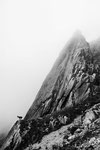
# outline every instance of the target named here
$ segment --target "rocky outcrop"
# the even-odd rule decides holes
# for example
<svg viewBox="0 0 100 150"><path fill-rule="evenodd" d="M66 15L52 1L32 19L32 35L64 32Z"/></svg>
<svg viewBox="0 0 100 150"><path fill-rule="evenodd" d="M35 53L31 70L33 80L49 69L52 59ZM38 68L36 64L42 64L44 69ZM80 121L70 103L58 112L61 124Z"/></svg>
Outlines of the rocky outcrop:
<svg viewBox="0 0 100 150"><path fill-rule="evenodd" d="M91 149L100 150L100 133L99 129L100 121L100 57L99 46L98 42L91 43L87 43L84 37L80 33L76 33L64 48L44 82L37 95L35 100L26 115L24 119L17 121L13 128L12 128L5 141L2 147L2 150L34 150L39 149L44 150L48 149L49 150L81 150L79 149L86 150Z"/></svg>
<svg viewBox="0 0 100 150"><path fill-rule="evenodd" d="M5 140L6 135L7 137L7 133L4 132L0 134L0 148Z"/></svg>
<svg viewBox="0 0 100 150"><path fill-rule="evenodd" d="M84 85L88 88L89 85L84 83L84 81L87 79L85 78L89 78L89 73L88 75L86 70L85 72L86 69L90 70L89 65L90 64L92 64L92 56L91 52L89 48L89 44L85 41L84 37L79 33L76 36L76 33L72 39L71 39L65 47L54 65L52 69L45 80L36 98L31 107L26 115L25 120L28 120L33 118L42 117L48 114L50 114L56 111L62 110L63 109L69 105L73 105L72 102L74 103L75 101L74 97L75 95L75 89L77 89L81 84L84 88ZM82 85L82 81L84 84Z"/></svg>

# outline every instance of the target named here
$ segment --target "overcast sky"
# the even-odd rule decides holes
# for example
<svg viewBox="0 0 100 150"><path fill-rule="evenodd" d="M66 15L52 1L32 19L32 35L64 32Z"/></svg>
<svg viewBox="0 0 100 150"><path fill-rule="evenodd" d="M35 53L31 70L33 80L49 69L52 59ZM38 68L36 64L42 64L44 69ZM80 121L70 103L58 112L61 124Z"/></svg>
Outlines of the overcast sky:
<svg viewBox="0 0 100 150"><path fill-rule="evenodd" d="M18 115L24 116L27 111L31 105L43 81L50 70L53 64L59 53L64 46L67 41L72 35L75 30L79 29L89 42L90 41L99 37L100 37L100 0L0 0L0 131L8 126L11 127L16 120Z"/></svg>

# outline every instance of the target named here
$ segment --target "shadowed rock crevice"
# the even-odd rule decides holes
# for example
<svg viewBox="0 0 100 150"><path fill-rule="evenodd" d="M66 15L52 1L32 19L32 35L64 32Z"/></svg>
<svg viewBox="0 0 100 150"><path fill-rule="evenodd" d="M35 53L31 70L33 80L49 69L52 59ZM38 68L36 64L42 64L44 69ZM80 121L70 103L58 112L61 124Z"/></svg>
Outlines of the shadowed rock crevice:
<svg viewBox="0 0 100 150"><path fill-rule="evenodd" d="M17 121L13 128L12 128L3 145L1 150L11 150L9 149L18 150L34 150L38 149L45 150L51 150L55 149L68 150L77 150L96 149L96 147L100 148L100 134L99 130L100 120L100 49L100 44L97 42L90 43L90 44L86 42L85 38L79 33L73 36L71 40L69 40L59 56L50 72L43 83L32 105L26 115L24 120ZM93 144L93 138L95 142Z"/></svg>

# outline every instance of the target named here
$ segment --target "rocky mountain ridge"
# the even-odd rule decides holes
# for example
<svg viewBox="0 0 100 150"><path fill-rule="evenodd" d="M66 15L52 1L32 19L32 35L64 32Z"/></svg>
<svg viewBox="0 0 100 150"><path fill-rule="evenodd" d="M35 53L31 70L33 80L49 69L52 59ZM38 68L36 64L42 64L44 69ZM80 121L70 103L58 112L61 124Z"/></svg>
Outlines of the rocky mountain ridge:
<svg viewBox="0 0 100 150"><path fill-rule="evenodd" d="M1 149L4 150L40 150L38 149L45 150L81 150L79 149L86 150L91 149L100 150L100 131L99 127L100 123L100 49L98 41L93 43L88 43L85 39L80 33L76 33L64 48L59 56L50 72L43 83L43 84L38 93L35 100L26 115L24 119L17 121L9 133Z"/></svg>

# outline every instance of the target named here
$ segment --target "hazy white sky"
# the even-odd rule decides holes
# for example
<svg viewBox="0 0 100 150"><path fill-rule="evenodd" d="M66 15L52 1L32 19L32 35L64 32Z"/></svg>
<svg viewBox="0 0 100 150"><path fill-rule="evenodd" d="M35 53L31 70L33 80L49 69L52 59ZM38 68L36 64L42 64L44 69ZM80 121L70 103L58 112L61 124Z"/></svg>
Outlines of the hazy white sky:
<svg viewBox="0 0 100 150"><path fill-rule="evenodd" d="M0 0L0 132L4 128L10 125L11 126L17 119L16 115L22 115L23 117L31 105L41 85L47 74L50 70L53 64L59 53L64 46L67 41L72 35L73 32L79 28L88 41L92 40L100 36L100 0Z"/></svg>

